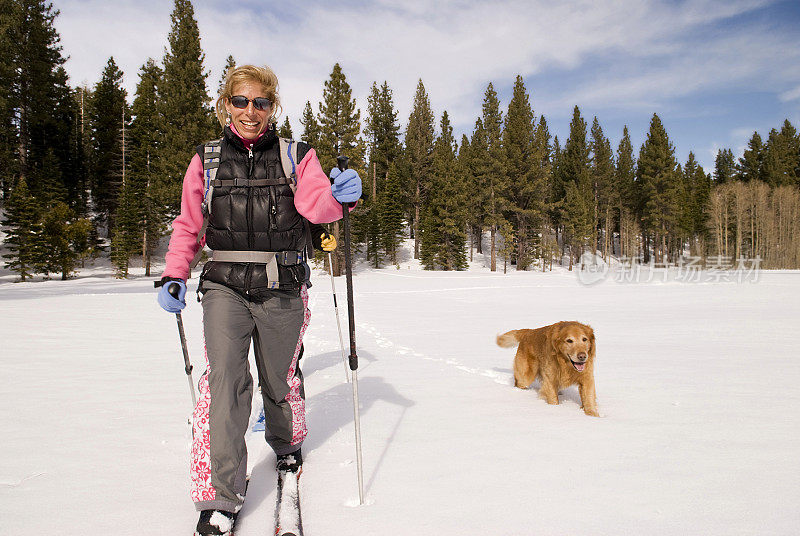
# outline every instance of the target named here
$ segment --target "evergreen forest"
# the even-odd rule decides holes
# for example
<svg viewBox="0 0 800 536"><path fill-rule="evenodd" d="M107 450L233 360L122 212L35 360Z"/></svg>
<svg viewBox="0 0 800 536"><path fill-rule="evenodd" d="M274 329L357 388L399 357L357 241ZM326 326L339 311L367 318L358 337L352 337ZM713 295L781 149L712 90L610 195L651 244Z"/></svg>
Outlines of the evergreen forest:
<svg viewBox="0 0 800 536"><path fill-rule="evenodd" d="M390 85L376 81L366 91L367 110L360 110L344 71L337 62L324 83L321 102L306 102L299 122L303 131L293 133L287 116L276 125L279 135L301 139L315 148L324 170L334 168L337 155L346 155L363 180L364 198L352 217L355 245L373 267L398 265L402 241L413 239L413 253L428 270L464 270L475 253L487 255L492 270L549 270L554 264L573 267L585 252L641 262L676 263L687 255L705 263L760 258L762 269L800 268L800 135L788 120L765 133L754 132L742 157L736 158L731 149L719 149L713 170L703 170L692 153L681 163L660 117L653 113L645 142L636 151L626 127L614 148L597 117L586 118L575 105L566 140L552 136L546 117L536 113L522 77L517 75L508 106L502 106L492 83L487 83L480 113L471 132L456 140L448 112L434 113L423 79L418 80L409 117L400 118ZM102 256L110 257L119 278L127 277L131 266L144 266L147 276L158 247L179 212L182 178L198 144L222 135L211 105L223 80L209 81L192 1L175 0L164 58L147 60L138 70L135 94L129 96L123 86L124 74L110 56L95 86L71 86L64 65L66 59L54 22L59 12L46 0L0 0L0 197L5 265L24 281L36 274L66 279L86 261ZM340 274L343 258L340 247L333 257L333 274ZM342 243L338 223L329 227ZM228 56L224 72L237 64Z"/></svg>

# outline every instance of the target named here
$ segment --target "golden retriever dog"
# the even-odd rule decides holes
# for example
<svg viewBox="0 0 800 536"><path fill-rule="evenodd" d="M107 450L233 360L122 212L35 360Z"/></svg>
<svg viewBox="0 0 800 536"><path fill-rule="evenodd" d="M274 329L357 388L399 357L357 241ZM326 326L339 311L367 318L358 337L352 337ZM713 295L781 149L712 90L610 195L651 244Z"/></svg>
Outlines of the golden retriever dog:
<svg viewBox="0 0 800 536"><path fill-rule="evenodd" d="M588 415L598 417L593 369L596 350L594 331L590 326L573 321L563 321L551 325L535 329L527 329L513 330L497 336L497 345L507 348L518 346L513 367L516 388L527 389L538 377L541 381L539 396L550 404L559 404L558 391L574 384L578 385L583 410Z"/></svg>

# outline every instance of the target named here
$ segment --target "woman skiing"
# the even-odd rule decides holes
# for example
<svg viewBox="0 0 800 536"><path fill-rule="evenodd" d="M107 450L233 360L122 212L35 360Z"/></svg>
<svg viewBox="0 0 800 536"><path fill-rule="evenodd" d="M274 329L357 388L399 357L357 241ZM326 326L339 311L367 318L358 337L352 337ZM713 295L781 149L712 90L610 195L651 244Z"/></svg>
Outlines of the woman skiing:
<svg viewBox="0 0 800 536"><path fill-rule="evenodd" d="M248 364L248 352L252 341L266 419L265 439L277 455L277 470L299 476L302 464L301 446L306 435L303 379L298 363L302 350L302 338L309 321L306 263L311 241L327 250L335 249L335 240L313 224L333 222L342 216L342 203L354 202L361 196L361 180L353 170L332 171L333 185L323 171L314 150L305 143L279 141L273 123L281 108L275 74L267 67L247 65L230 70L215 106L224 134L220 140L200 146L190 162L183 183L180 215L174 220L158 302L166 311L176 313L185 307L186 284L194 258L206 243L213 253L201 271L198 292L202 294L203 319L207 367L199 382L200 396L193 414L193 440L191 457L192 497L200 516L197 535L229 534L246 493L247 454L244 437L250 417L253 383Z"/></svg>

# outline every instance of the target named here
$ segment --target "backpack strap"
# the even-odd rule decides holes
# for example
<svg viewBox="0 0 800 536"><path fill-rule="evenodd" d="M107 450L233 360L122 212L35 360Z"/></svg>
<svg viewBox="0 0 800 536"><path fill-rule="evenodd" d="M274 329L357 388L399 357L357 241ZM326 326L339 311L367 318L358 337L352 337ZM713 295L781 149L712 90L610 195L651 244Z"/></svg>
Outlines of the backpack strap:
<svg viewBox="0 0 800 536"><path fill-rule="evenodd" d="M290 186L293 193L296 193L297 185L296 165L298 158L297 142L290 139L281 137L279 140L279 149L281 162L285 176L290 180ZM305 230L305 239L306 243L303 249L306 251L307 259L313 259L314 253L310 228L308 220L303 218Z"/></svg>
<svg viewBox="0 0 800 536"><path fill-rule="evenodd" d="M280 157L285 177L289 179L293 193L296 191L297 185L296 166L297 158L297 143L293 140L286 138L279 138L279 145Z"/></svg>
<svg viewBox="0 0 800 536"><path fill-rule="evenodd" d="M203 149L204 198L201 206L204 218L203 223L197 237L197 243L200 244L205 235L209 220L211 211L213 191L216 182L216 178L221 152L221 138L205 143ZM203 248L200 248L190 264L190 270L197 266L202 255Z"/></svg>

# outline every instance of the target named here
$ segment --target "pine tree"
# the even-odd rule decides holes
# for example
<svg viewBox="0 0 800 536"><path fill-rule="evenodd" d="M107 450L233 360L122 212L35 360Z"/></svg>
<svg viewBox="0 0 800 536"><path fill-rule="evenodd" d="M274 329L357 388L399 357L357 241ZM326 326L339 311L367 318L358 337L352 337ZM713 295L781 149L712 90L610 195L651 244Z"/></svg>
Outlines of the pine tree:
<svg viewBox="0 0 800 536"><path fill-rule="evenodd" d="M98 225L106 227L109 239L113 237L116 212L119 200L121 169L120 170L122 149L120 136L123 126L123 117L127 117L126 90L122 87L123 73L118 68L112 56L104 68L100 81L96 84L91 103L92 147L91 170L93 196Z"/></svg>
<svg viewBox="0 0 800 536"><path fill-rule="evenodd" d="M618 205L620 244L620 256L634 258L637 254L635 243L637 235L636 222L641 214L639 184L636 180L636 163L628 129L624 125L623 136L617 148L614 183L619 193L617 197Z"/></svg>
<svg viewBox="0 0 800 536"><path fill-rule="evenodd" d="M681 181L678 171L678 165L674 155L674 148L658 115L653 114L647 139L641 148L638 161L637 178L642 186L644 235L646 240L652 238L657 260L660 262L679 246L675 241L680 209L680 191ZM645 262L649 262L648 247L645 251Z"/></svg>
<svg viewBox="0 0 800 536"><path fill-rule="evenodd" d="M731 149L719 149L715 161L715 167L714 178L717 184L720 184L728 182L734 179L736 172L736 163Z"/></svg>
<svg viewBox="0 0 800 536"><path fill-rule="evenodd" d="M570 262L570 269L573 261L578 261L586 244L590 241L593 230L592 224L593 212L593 199L591 185L587 174L579 177L579 182L567 182L565 196L563 203L563 222L566 238L570 245L572 254Z"/></svg>
<svg viewBox="0 0 800 536"><path fill-rule="evenodd" d="M410 211L408 219L411 223L412 237L414 241L414 259L420 258L419 225L429 187L432 162L433 143L435 138L434 123L434 115L422 79L419 79L405 136L406 156L409 165L411 180L405 189Z"/></svg>
<svg viewBox="0 0 800 536"><path fill-rule="evenodd" d="M301 138L312 147L314 148L318 147L321 141L321 130L313 111L311 103L307 101L300 122L304 128Z"/></svg>
<svg viewBox="0 0 800 536"><path fill-rule="evenodd" d="M561 258L564 254L562 250L566 248L566 244L563 238L563 224L562 219L563 201L565 197L565 187L563 183L564 178L563 167L563 151L557 135L553 138L552 153L552 163L548 186L546 194L548 207L547 214L549 220L554 228L557 242L561 242L562 246Z"/></svg>
<svg viewBox="0 0 800 536"><path fill-rule="evenodd" d="M355 170L361 177L365 176L365 168L364 164L365 146L359 135L361 130L360 119L360 110L356 108L356 101L352 94L352 90L338 62L334 66L329 79L324 83L323 100L319 105L319 116L317 120L321 132L315 147L321 164L324 170L332 170L337 164L337 156L342 155L349 157L349 167ZM335 276L340 275L344 258L342 251L338 247L333 256L334 264L331 271ZM354 239L359 233L357 215L352 218ZM333 226L333 234L338 242L342 242L337 221ZM305 124L307 132L309 125Z"/></svg>
<svg viewBox="0 0 800 536"><path fill-rule="evenodd" d="M91 253L91 244L89 238L92 227L92 223L89 219L77 217L75 212L64 202L58 201L42 216L40 245L41 251L39 257L41 265L36 270L46 274L57 273L61 275L61 280L66 280L78 265L82 258Z"/></svg>
<svg viewBox="0 0 800 536"><path fill-rule="evenodd" d="M515 222L517 242L520 249L515 254L518 270L524 270L530 263L530 252L532 244L528 240L531 227L537 228L540 223L543 209L543 200L542 195L543 183L538 183L536 179L541 178L536 172L539 163L535 162L534 147L534 115L522 77L517 75L512 98L509 104L505 120L502 143L506 153L508 181L510 185L509 192L509 216Z"/></svg>
<svg viewBox="0 0 800 536"><path fill-rule="evenodd" d="M385 80L379 89L374 82L368 101L368 119L365 126L365 130L370 150L370 161L376 165L375 176L384 178L391 164L400 155L400 126L398 122L398 113L394 106L392 92Z"/></svg>
<svg viewBox="0 0 800 536"><path fill-rule="evenodd" d="M614 178L615 172L612 149L609 141L605 136L596 116L592 124L590 148L592 152L591 165L591 174L594 196L593 233L593 252L602 249L603 259L608 257L610 248L613 242L613 234L614 228L612 220L612 211L618 204L617 200L619 193L618 189L614 187ZM598 229L602 229L603 243L601 249L598 236Z"/></svg>
<svg viewBox="0 0 800 536"><path fill-rule="evenodd" d="M380 247L391 263L399 266L398 251L405 227L405 203L403 199L404 184L408 183L410 179L410 165L402 153L391 162L384 185L384 190L380 202L381 221L380 228Z"/></svg>
<svg viewBox="0 0 800 536"><path fill-rule="evenodd" d="M380 126L381 121L379 105L380 93L377 85L374 81L368 98L367 115L364 129L368 145L369 158L367 169L367 176L362 179L365 192L370 192L359 215L364 231L364 240L366 247L366 257L376 268L380 267L380 199L377 194L378 190L377 164L376 160L378 143L382 134Z"/></svg>
<svg viewBox="0 0 800 536"><path fill-rule="evenodd" d="M285 119L285 120L277 132L278 136L281 137L292 139L293 135L291 125L288 116Z"/></svg>
<svg viewBox="0 0 800 536"><path fill-rule="evenodd" d="M705 213L710 193L710 181L703 169L697 162L694 153L690 152L687 161L682 170L684 193L681 204L681 214L680 229L684 236L688 240L692 254L697 255L702 253L701 248L702 241L707 232L706 217Z"/></svg>
<svg viewBox="0 0 800 536"><path fill-rule="evenodd" d="M482 119L478 118L468 143L462 145L462 149L459 156L465 175L465 184L469 194L467 201L467 224L470 230L470 261L473 257L472 253L473 247L479 254L483 254L482 239L485 219L487 192L483 186L489 182L489 175L492 171L487 157L488 149L488 142Z"/></svg>
<svg viewBox="0 0 800 536"><path fill-rule="evenodd" d="M159 88L159 113L161 120L161 134L158 177L159 183L157 188L159 200L168 207L168 214L173 217L179 214L182 182L187 167L198 145L217 136L219 126L212 114L206 84L208 74L203 67L205 56L201 49L199 32L192 4L189 0L174 0L174 8L171 14L171 28L168 38L169 47L163 59L163 74Z"/></svg>
<svg viewBox="0 0 800 536"><path fill-rule="evenodd" d="M116 277L121 278L127 278L130 266L130 260L141 248L139 231L141 226L136 214L137 200L130 180L126 180L122 186L119 197L120 205L117 229L111 242L111 259L116 269Z"/></svg>
<svg viewBox="0 0 800 536"><path fill-rule="evenodd" d="M474 182L472 177L470 160L471 154L470 142L469 137L463 133L457 157L458 169L462 176L461 182L466 190L470 188ZM474 213L472 206L474 196L468 194L464 202L464 209L466 214L465 223L465 229L469 246L469 261L473 261L474 238L471 217Z"/></svg>
<svg viewBox="0 0 800 536"><path fill-rule="evenodd" d="M360 130L360 110L356 108L356 100L352 95L352 90L340 65L335 63L329 79L324 83L323 96L323 102L319 104L319 114L318 121L320 128L321 134L317 149L317 153L324 170L328 171L335 167L337 157L344 154L350 158L350 167L356 169L363 175L363 154L359 154L357 149Z"/></svg>
<svg viewBox="0 0 800 536"><path fill-rule="evenodd" d="M218 84L218 88L217 93L221 94L224 88L228 73L237 66L234 58L231 54L226 59L226 63L222 71L220 79Z"/></svg>
<svg viewBox="0 0 800 536"><path fill-rule="evenodd" d="M585 245L589 242L593 231L593 213L594 201L590 164L590 148L587 142L587 125L580 113L579 106L575 106L570 127L570 134L560 155L557 170L556 185L559 191L563 186L563 198L561 202L560 220L563 225L567 241L571 247L571 261L579 259Z"/></svg>
<svg viewBox="0 0 800 536"><path fill-rule="evenodd" d="M124 115L121 119L120 146L119 180L120 186L118 198L118 208L116 216L116 225L111 244L111 259L117 269L117 277L122 278L127 277L131 258L141 246L140 237L140 226L142 210L140 197L136 195L139 185L131 179L129 171L129 137L127 125L128 120Z"/></svg>
<svg viewBox="0 0 800 536"><path fill-rule="evenodd" d="M758 132L754 132L743 155L739 160L737 168L737 179L747 182L763 179L763 165L764 147L762 139Z"/></svg>
<svg viewBox="0 0 800 536"><path fill-rule="evenodd" d="M478 184L484 194L485 212L483 224L490 230L490 271L496 271L496 256L497 250L496 237L497 231L505 219L504 212L508 209L509 183L506 172L506 165L507 159L502 145L503 129L503 119L496 92L490 82L485 92L482 108L482 122L485 133L487 147L486 158L489 172L483 176L484 181Z"/></svg>
<svg viewBox="0 0 800 536"><path fill-rule="evenodd" d="M796 185L800 184L800 148L800 141L795 127L786 119L780 131L773 129L770 133L764 151L763 173L765 181L772 186Z"/></svg>
<svg viewBox="0 0 800 536"><path fill-rule="evenodd" d="M65 60L61 55L60 38L53 24L59 11L53 9L52 4L39 0L19 0L14 7L12 13L15 30L13 37L16 42L12 46L13 70L15 75L11 82L11 92L16 99L19 130L18 137L19 142L18 154L21 176L28 178L29 166L33 163L42 159L50 137L47 129L53 125L53 92L58 82L54 77L55 71L64 64ZM36 191L36 185L28 184L31 191Z"/></svg>
<svg viewBox="0 0 800 536"><path fill-rule="evenodd" d="M0 30L4 34L2 47L7 56L3 59L4 69L10 77L4 80L4 118L8 119L7 113L11 109L14 128L5 134L5 143L17 141L13 150L16 162L8 167L15 174L25 178L27 186L33 195L41 194L45 186L38 183L30 173L36 167L40 167L50 151L55 156L62 179L72 181L76 179L69 166L72 156L70 152L70 136L72 125L71 93L67 82L68 78L63 66L65 59L61 54L60 38L53 24L59 12L53 9L52 3L41 0L19 0L8 6L4 6ZM8 145L3 152L10 154Z"/></svg>
<svg viewBox="0 0 800 536"><path fill-rule="evenodd" d="M534 131L532 167L532 179L529 184L533 195L533 203L530 208L533 224L531 238L538 239L531 254L536 257L540 257L545 261L549 256L546 242L548 238L548 231L546 223L549 206L549 186L553 168L551 138L546 119L542 114ZM522 270L527 267L524 262L521 267L519 258L517 268ZM518 251L522 251L522 247L518 243Z"/></svg>
<svg viewBox="0 0 800 536"><path fill-rule="evenodd" d="M29 191L24 175L18 181L5 204L5 211L6 219L2 222L6 229L5 245L9 252L4 256L8 261L5 266L20 275L20 280L24 281L34 273L39 251L39 245L41 208Z"/></svg>
<svg viewBox="0 0 800 536"><path fill-rule="evenodd" d="M158 181L157 174L158 167L156 160L161 152L159 145L162 140L159 134L160 122L158 111L158 87L163 73L151 57L140 69L136 93L131 109L132 119L130 129L130 137L129 152L130 156L129 191L125 195L131 195L134 199L125 202L135 203L138 208L137 224L140 238L137 242L141 244L143 261L146 276L150 276L152 254L158 244L159 239L164 231L167 217L163 205L158 202L154 191Z"/></svg>
<svg viewBox="0 0 800 536"><path fill-rule="evenodd" d="M446 111L442 115L440 126L441 133L434 143L431 180L428 198L421 217L420 234L420 260L427 270L441 267L447 270L461 270L467 267L465 248L466 198L467 193L463 183L463 174L459 167L456 155L457 149L449 117Z"/></svg>
<svg viewBox="0 0 800 536"><path fill-rule="evenodd" d="M400 126L397 121L397 112L394 107L391 90L386 82L379 88L374 82L368 100L368 113L365 129L369 151L369 164L364 183L364 190L369 193L365 206L359 214L359 220L364 222L367 253L376 268L381 263L381 250L384 244L389 244L391 251L396 246L398 233L402 230L393 217L391 226L384 221L384 211L387 204L396 205L398 200L386 198L386 183L392 163L399 157L401 150L399 135ZM391 252L384 250L384 254Z"/></svg>

